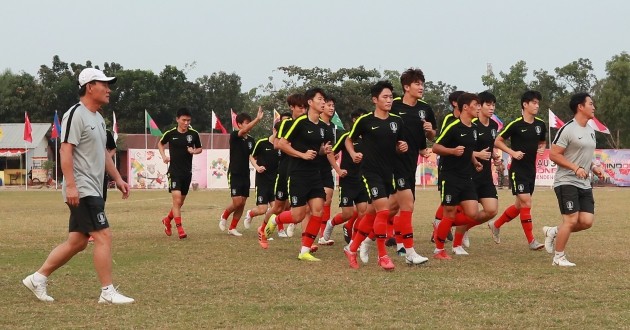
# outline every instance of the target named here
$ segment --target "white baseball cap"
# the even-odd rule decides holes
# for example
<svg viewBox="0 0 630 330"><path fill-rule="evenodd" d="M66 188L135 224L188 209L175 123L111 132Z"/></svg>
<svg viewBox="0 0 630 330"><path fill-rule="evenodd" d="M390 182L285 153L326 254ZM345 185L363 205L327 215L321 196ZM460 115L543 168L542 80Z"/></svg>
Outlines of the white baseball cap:
<svg viewBox="0 0 630 330"><path fill-rule="evenodd" d="M83 87L86 84L93 81L99 81L108 82L111 84L115 83L117 79L116 77L108 77L101 71L97 69L93 68L85 68L80 72L78 79L79 87Z"/></svg>

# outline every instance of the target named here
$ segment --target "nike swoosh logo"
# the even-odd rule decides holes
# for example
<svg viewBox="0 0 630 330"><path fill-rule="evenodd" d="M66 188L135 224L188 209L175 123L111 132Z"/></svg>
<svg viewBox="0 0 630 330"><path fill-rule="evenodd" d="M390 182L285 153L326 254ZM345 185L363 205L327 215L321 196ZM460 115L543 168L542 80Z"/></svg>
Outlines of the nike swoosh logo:
<svg viewBox="0 0 630 330"><path fill-rule="evenodd" d="M272 150L267 148L264 150L268 151Z"/></svg>
<svg viewBox="0 0 630 330"><path fill-rule="evenodd" d="M478 135L480 136L484 134L485 133L479 133Z"/></svg>
<svg viewBox="0 0 630 330"><path fill-rule="evenodd" d="M407 113L405 112L399 112L400 115L404 115Z"/></svg>
<svg viewBox="0 0 630 330"><path fill-rule="evenodd" d="M353 143L353 145L358 145L358 143Z"/></svg>
<svg viewBox="0 0 630 330"><path fill-rule="evenodd" d="M522 132L526 132L528 130L526 129L522 130L520 131Z"/></svg>
<svg viewBox="0 0 630 330"><path fill-rule="evenodd" d="M175 137L171 139L176 140L179 138Z"/></svg>
<svg viewBox="0 0 630 330"><path fill-rule="evenodd" d="M379 128L378 126L374 127L371 127L372 130Z"/></svg>
<svg viewBox="0 0 630 330"><path fill-rule="evenodd" d="M97 126L89 126L93 131L96 127Z"/></svg>
<svg viewBox="0 0 630 330"><path fill-rule="evenodd" d="M577 139L582 139L584 137L580 137Z"/></svg>
<svg viewBox="0 0 630 330"><path fill-rule="evenodd" d="M312 131L308 131L309 134L314 132Z"/></svg>
<svg viewBox="0 0 630 330"><path fill-rule="evenodd" d="M468 135L466 134L460 134L461 137Z"/></svg>

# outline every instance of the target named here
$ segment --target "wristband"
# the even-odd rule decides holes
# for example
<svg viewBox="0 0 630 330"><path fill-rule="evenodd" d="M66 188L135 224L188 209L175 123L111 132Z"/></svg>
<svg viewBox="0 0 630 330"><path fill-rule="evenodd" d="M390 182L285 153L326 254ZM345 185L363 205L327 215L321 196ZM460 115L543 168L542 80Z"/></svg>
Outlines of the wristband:
<svg viewBox="0 0 630 330"><path fill-rule="evenodd" d="M579 167L575 170L575 174L577 175L577 171L580 169L584 169L584 168L580 166L581 167Z"/></svg>

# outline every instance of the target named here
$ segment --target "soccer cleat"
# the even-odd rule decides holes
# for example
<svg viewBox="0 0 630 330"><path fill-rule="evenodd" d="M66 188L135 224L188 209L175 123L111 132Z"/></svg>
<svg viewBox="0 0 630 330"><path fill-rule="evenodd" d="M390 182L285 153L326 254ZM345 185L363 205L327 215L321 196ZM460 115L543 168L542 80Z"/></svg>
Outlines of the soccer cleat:
<svg viewBox="0 0 630 330"><path fill-rule="evenodd" d="M349 233L347 228L344 225L342 230L343 232L344 241L347 243L345 244L349 244L351 240L352 233Z"/></svg>
<svg viewBox="0 0 630 330"><path fill-rule="evenodd" d="M285 230L279 230L277 235L279 236L277 237L283 238L287 238L289 237L286 232Z"/></svg>
<svg viewBox="0 0 630 330"><path fill-rule="evenodd" d="M529 243L529 246L530 250L539 250L544 248L545 246L545 245L540 243L536 240L534 239L533 241Z"/></svg>
<svg viewBox="0 0 630 330"><path fill-rule="evenodd" d="M448 260L452 259L446 252L446 251L442 249L443 250L435 250L433 258L436 259L444 260Z"/></svg>
<svg viewBox="0 0 630 330"><path fill-rule="evenodd" d="M554 253L555 245L555 239L557 234L557 230L553 229L557 227L551 227L545 226L542 228L545 238L544 245L547 252L550 254Z"/></svg>
<svg viewBox="0 0 630 330"><path fill-rule="evenodd" d="M235 229L230 229L228 230L228 234L234 236L239 237L243 236L240 232L236 231L238 230L234 228Z"/></svg>
<svg viewBox="0 0 630 330"><path fill-rule="evenodd" d="M292 237L294 236L295 228L295 224L292 223L288 225L286 229L286 233L288 237Z"/></svg>
<svg viewBox="0 0 630 330"><path fill-rule="evenodd" d="M452 250L455 255L469 255L469 253L461 246L456 246L458 247L453 247Z"/></svg>
<svg viewBox="0 0 630 330"><path fill-rule="evenodd" d="M52 302L55 300L47 294L47 284L46 282L38 284L37 285L33 279L33 273L22 280L23 285L27 287L40 301L48 302Z"/></svg>
<svg viewBox="0 0 630 330"><path fill-rule="evenodd" d="M314 253L318 251L318 245L311 245L310 250L311 253Z"/></svg>
<svg viewBox="0 0 630 330"><path fill-rule="evenodd" d="M320 237L318 241L318 243L319 245L330 246L334 245L334 240L325 240L324 237Z"/></svg>
<svg viewBox="0 0 630 330"><path fill-rule="evenodd" d="M397 244L396 239L393 237L391 237L386 240L385 245L388 247L395 247Z"/></svg>
<svg viewBox="0 0 630 330"><path fill-rule="evenodd" d="M552 264L553 266L570 267L576 266L576 264L571 262L566 259L566 255L562 255L562 256L558 258L554 257L553 260Z"/></svg>
<svg viewBox="0 0 630 330"><path fill-rule="evenodd" d="M304 261L311 261L316 262L321 261L321 260L315 257L309 252L303 252L305 253L301 253L298 255L298 259Z"/></svg>
<svg viewBox="0 0 630 330"><path fill-rule="evenodd" d="M225 231L226 229L227 219L223 219L221 216L219 223L219 227L221 231Z"/></svg>
<svg viewBox="0 0 630 330"><path fill-rule="evenodd" d="M426 263L429 259L425 257L424 257L417 253L412 253L405 256L405 260L408 265L418 265Z"/></svg>
<svg viewBox="0 0 630 330"><path fill-rule="evenodd" d="M272 220L273 220L277 217L274 215L272 215L267 223L264 230L265 232L265 236L267 237L271 237L273 234L275 230L277 225L275 223L274 224Z"/></svg>
<svg viewBox="0 0 630 330"><path fill-rule="evenodd" d="M354 269L358 269L359 267L357 260L357 254L356 252L352 252L349 250L349 246L345 246L343 250L344 250L344 253L347 258L349 262L350 267Z"/></svg>
<svg viewBox="0 0 630 330"><path fill-rule="evenodd" d="M324 240L325 241L330 241L330 238L332 234L334 227L331 220L329 220L326 222L326 226L323 233L322 237Z"/></svg>
<svg viewBox="0 0 630 330"><path fill-rule="evenodd" d="M164 226L164 231L167 236L171 236L172 234L172 227L170 221L171 220L167 217L163 219L162 222Z"/></svg>
<svg viewBox="0 0 630 330"><path fill-rule="evenodd" d="M500 229L495 227L494 224L495 223L494 220L490 220L492 221L487 222L487 225L490 230L491 230L491 234L493 239L496 244L500 244L500 238L499 233L500 235Z"/></svg>
<svg viewBox="0 0 630 330"><path fill-rule="evenodd" d="M395 267L391 259L388 255L384 255L384 256L378 258L378 265L385 270L393 270Z"/></svg>
<svg viewBox="0 0 630 330"><path fill-rule="evenodd" d="M250 229L252 221L251 213L250 215L251 210L248 210L246 213L243 224L245 229Z"/></svg>
<svg viewBox="0 0 630 330"><path fill-rule="evenodd" d="M135 299L125 296L119 292L118 292L116 288L112 288L111 290L102 290L98 303L105 304L129 304L134 303Z"/></svg>
<svg viewBox="0 0 630 330"><path fill-rule="evenodd" d="M462 243L464 247L469 248L470 246L470 244L469 231L466 231L463 237L463 239Z"/></svg>
<svg viewBox="0 0 630 330"><path fill-rule="evenodd" d="M268 242L265 235L262 227L259 227L257 231L258 233L258 239L260 246L264 249L268 249Z"/></svg>
<svg viewBox="0 0 630 330"><path fill-rule="evenodd" d="M182 239L187 238L187 235L184 230L182 226L180 225L176 225L176 226L178 233L179 239Z"/></svg>
<svg viewBox="0 0 630 330"><path fill-rule="evenodd" d="M372 240L368 238L367 238L360 244L359 251L359 256L361 260L366 265L369 261L369 251Z"/></svg>
<svg viewBox="0 0 630 330"><path fill-rule="evenodd" d="M406 249L403 247L401 247L401 248L397 250L397 255L400 256L406 256Z"/></svg>

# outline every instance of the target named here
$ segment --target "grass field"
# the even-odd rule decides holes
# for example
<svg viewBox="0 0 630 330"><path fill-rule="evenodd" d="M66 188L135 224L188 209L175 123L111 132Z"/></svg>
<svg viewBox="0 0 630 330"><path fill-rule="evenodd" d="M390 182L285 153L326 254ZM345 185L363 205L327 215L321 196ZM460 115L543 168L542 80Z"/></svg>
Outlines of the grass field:
<svg viewBox="0 0 630 330"><path fill-rule="evenodd" d="M133 191L129 200L121 201L119 193L110 191L107 213L114 235L114 281L122 292L136 299L136 303L128 306L104 306L97 303L100 288L92 266L90 246L50 277L48 293L57 300L53 303L41 303L21 284L21 280L40 266L52 248L66 238L68 211L58 191L0 191L2 231L0 242L0 285L2 289L0 328L235 328L484 328L567 328L582 329L630 327L630 253L626 252L630 226L627 213L630 189L600 188L595 190L596 220L593 229L572 236L567 249L569 258L577 267L566 269L551 266L551 256L544 251L529 251L518 219L502 227L502 244L495 245L486 226L471 230L470 256L444 261L431 260L424 266L409 267L398 257L394 257L395 271L386 272L377 267L374 254L370 263L357 270L350 269L342 251L342 244L320 248L321 263L298 262L299 236L271 241L269 250L260 250L254 230L245 231L242 238L232 237L218 230L218 216L229 200L228 191L194 191L189 196L182 215L189 237L184 240L164 236L160 221L170 207L170 195L163 191ZM418 190L414 218L416 248L422 255L430 255L434 248L428 241L433 213L439 199L434 189ZM542 226L560 222L555 196L549 188L540 188L535 192L533 212L535 236L542 241ZM512 202L512 195L500 190L500 209ZM338 243L344 241L338 228L333 237Z"/></svg>

